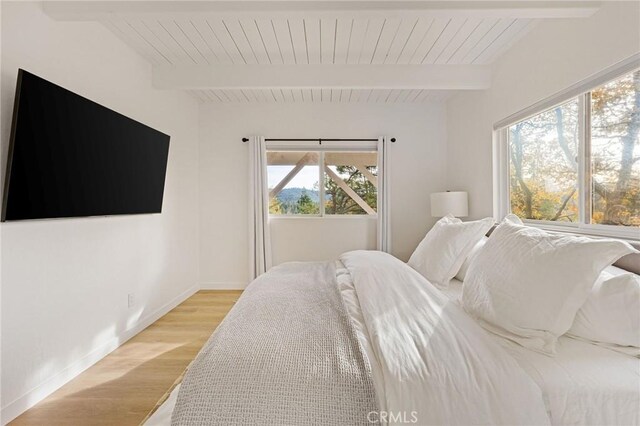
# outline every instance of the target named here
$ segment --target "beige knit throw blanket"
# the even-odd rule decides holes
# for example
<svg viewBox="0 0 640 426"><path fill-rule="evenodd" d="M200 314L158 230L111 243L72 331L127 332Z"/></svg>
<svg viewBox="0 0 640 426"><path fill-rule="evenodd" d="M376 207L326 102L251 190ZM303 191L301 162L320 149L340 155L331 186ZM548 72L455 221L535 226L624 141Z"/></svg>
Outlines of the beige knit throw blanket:
<svg viewBox="0 0 640 426"><path fill-rule="evenodd" d="M321 263L289 263L274 268L250 284L242 296L205 345L185 375L172 417L172 425L349 425L368 424L367 413L378 410L369 362L362 351L336 283L334 262Z"/></svg>

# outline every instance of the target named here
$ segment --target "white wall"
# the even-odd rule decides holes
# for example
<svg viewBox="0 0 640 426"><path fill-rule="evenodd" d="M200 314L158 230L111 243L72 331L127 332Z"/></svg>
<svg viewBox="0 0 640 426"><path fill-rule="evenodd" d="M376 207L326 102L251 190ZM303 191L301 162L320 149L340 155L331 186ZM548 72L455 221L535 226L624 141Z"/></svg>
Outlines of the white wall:
<svg viewBox="0 0 640 426"><path fill-rule="evenodd" d="M272 237L273 265L289 261L305 261L328 260L336 259L340 254L351 250L364 249L375 250L377 245L377 220L373 217L356 217L297 218L275 218L270 221L270 226Z"/></svg>
<svg viewBox="0 0 640 426"><path fill-rule="evenodd" d="M447 183L454 188L469 191L471 219L492 215L492 127L494 123L587 77L640 51L640 2L603 2L602 8L590 18L550 20L539 24L495 63L491 89L484 91L461 94L449 100L447 107L448 165Z"/></svg>
<svg viewBox="0 0 640 426"><path fill-rule="evenodd" d="M392 253L405 261L434 221L429 212L429 193L445 189L446 138L444 108L439 105L333 104L210 105L201 107L200 164L200 256L200 279L203 286L213 288L243 288L248 282L248 151L247 144L240 143L243 136L258 135L275 138L368 138L383 135L397 138L397 143L391 145L391 207ZM358 248L376 248L375 221L368 218L320 219L292 218L272 221L274 259L276 263L289 260L328 260L347 250Z"/></svg>
<svg viewBox="0 0 640 426"><path fill-rule="evenodd" d="M170 154L162 214L34 221L2 224L2 392L3 400L2 421L6 422L33 404L157 317L161 313L196 290L198 265L198 209L197 194L198 104L185 93L161 92L151 88L151 66L99 23L56 23L42 13L39 4L2 2L1 135L4 174L17 69L21 67L171 135ZM136 293L137 305L128 310L127 293Z"/></svg>

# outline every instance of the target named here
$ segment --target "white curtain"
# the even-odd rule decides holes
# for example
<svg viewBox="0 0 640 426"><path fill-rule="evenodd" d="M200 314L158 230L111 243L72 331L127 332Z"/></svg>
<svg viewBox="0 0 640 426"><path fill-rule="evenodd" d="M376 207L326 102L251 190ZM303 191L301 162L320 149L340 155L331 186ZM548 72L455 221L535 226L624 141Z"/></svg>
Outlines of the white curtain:
<svg viewBox="0 0 640 426"><path fill-rule="evenodd" d="M251 137L249 143L249 191L250 195L249 204L249 221L250 275L252 280L270 269L272 263L271 254L271 241L268 221L269 205L269 196L267 184L267 169L266 144L263 137Z"/></svg>
<svg viewBox="0 0 640 426"><path fill-rule="evenodd" d="M391 239L390 222L390 211L389 194L390 190L389 179L389 160L390 142L383 137L378 138L378 187L377 210L378 221L377 244L377 249L389 253L391 249L390 244Z"/></svg>

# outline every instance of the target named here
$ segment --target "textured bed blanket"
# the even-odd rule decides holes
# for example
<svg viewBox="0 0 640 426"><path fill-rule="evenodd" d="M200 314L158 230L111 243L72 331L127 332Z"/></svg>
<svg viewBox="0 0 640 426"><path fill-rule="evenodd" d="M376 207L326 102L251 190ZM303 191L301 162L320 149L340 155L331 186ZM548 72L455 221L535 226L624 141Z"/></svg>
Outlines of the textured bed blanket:
<svg viewBox="0 0 640 426"><path fill-rule="evenodd" d="M248 286L243 295L203 348L185 376L172 417L172 425L243 425L247 424L280 425L328 424L341 425L368 424L367 413L378 410L370 366L362 351L337 286L334 263L291 263L274 268Z"/></svg>

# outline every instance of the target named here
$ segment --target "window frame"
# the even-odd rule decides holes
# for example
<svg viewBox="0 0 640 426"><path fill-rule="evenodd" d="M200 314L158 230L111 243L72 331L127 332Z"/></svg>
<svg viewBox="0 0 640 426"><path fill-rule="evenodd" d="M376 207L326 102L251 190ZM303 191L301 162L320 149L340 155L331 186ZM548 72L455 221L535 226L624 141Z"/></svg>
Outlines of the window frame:
<svg viewBox="0 0 640 426"><path fill-rule="evenodd" d="M366 141L354 141L348 142L340 141L324 141L320 144L314 141L266 141L266 152L274 151L281 152L285 151L302 152L319 152L318 164L319 174L319 196L320 214L274 214L268 213L269 220L288 219L343 219L347 218L352 219L377 219L379 214L376 208L376 214L326 214L324 205L325 193L324 183L325 181L325 173L322 166L324 163L324 156L326 152L375 152L378 156L378 142Z"/></svg>
<svg viewBox="0 0 640 426"><path fill-rule="evenodd" d="M547 111L574 99L578 100L578 180L578 192L579 218L577 222L560 222L544 220L522 219L526 224L550 231L626 239L640 242L640 228L616 225L590 224L592 209L591 118L591 92L601 86L640 69L640 54L638 54L552 97L544 100L495 124L493 134L493 187L494 201L493 205L494 217L498 222L511 212L510 165L509 127L515 124Z"/></svg>

